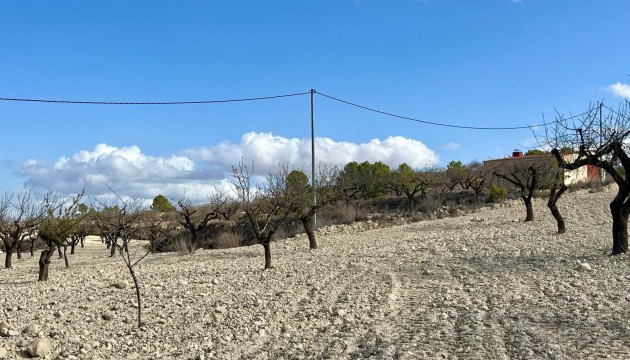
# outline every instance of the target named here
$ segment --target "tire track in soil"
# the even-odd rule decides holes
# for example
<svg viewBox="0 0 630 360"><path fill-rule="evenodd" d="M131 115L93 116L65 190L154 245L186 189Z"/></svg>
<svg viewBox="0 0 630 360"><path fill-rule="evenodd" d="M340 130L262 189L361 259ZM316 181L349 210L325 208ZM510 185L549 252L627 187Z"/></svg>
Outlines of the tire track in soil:
<svg viewBox="0 0 630 360"><path fill-rule="evenodd" d="M347 309L355 297L350 289L358 284L365 285L363 281L371 270L350 262L337 271L322 272L318 279L310 284L298 294L293 295L290 306L285 305L275 310L282 311L286 324L296 324L307 323L320 325L312 332L311 337L315 338L319 332L336 332L341 336L345 333L341 331L341 327L348 324L342 320L336 325L334 321L340 318L333 313L339 308ZM303 349L298 347L300 343L295 340L296 335L309 336L308 334L291 334L287 337L283 329L278 337L269 336L255 340L255 344L240 354L239 359L254 359L305 358L294 354L300 352L308 358L324 358L330 354L341 354L346 346L340 346L336 339L328 343L320 343L318 348Z"/></svg>
<svg viewBox="0 0 630 360"><path fill-rule="evenodd" d="M437 300L445 294L450 284L444 282L441 276L436 277L423 274L421 266L407 266L398 266L391 272L394 285L390 298L390 306L392 311L381 331L389 334L380 357L384 358L401 359L431 358L438 357L438 353L426 352L427 348L441 348L448 352L447 348L452 347L455 340L452 336L453 332L453 325L441 316L444 312L437 305ZM423 277L423 282L419 281L419 277ZM431 276L435 279L427 279Z"/></svg>

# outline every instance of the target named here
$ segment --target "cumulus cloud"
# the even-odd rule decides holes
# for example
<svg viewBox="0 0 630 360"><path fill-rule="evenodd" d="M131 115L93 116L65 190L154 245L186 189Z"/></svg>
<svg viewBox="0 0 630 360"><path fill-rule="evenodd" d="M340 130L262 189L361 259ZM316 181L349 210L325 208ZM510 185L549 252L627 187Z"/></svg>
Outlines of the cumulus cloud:
<svg viewBox="0 0 630 360"><path fill-rule="evenodd" d="M607 90L614 95L614 96L623 98L630 99L630 85L618 82L614 84L607 87Z"/></svg>
<svg viewBox="0 0 630 360"><path fill-rule="evenodd" d="M18 174L28 177L28 181L46 189L58 191L65 194L77 192L84 188L89 195L98 196L108 193L108 186L128 196L138 196L151 198L159 194L169 195L188 194L195 198L207 196L209 189L208 180L214 179L218 181L223 177L223 173L216 173L198 168L194 161L184 156L156 157L146 155L136 146L118 148L105 144L99 144L91 151L83 150L69 157L63 156L50 165L34 159L26 160L17 170Z"/></svg>
<svg viewBox="0 0 630 360"><path fill-rule="evenodd" d="M243 135L239 143L224 142L214 146L191 149L184 152L187 156L202 161L209 167L221 167L228 170L235 164L242 160L248 163L253 162L255 173L263 176L271 171L277 170L279 164L299 168L309 169L311 162L311 139L287 138L269 133L261 133L251 132ZM373 139L365 143L338 142L329 138L319 137L315 139L315 147L316 163L322 163L343 165L352 161L362 162L367 161L373 162L381 161L391 166L397 166L402 163L406 163L415 168L436 164L439 160L439 156L420 141L399 136L391 136L383 140Z"/></svg>
<svg viewBox="0 0 630 360"><path fill-rule="evenodd" d="M138 146L118 147L100 143L91 150L82 150L70 156L63 156L53 163L47 163L34 159L27 160L18 167L17 173L41 188L67 194L75 193L84 188L89 196L106 196L109 192L108 186L125 196L138 196L149 199L161 194L169 198L187 197L195 201L204 201L215 189L231 192L230 168L242 161L247 165L254 163L254 176L264 176L278 169L279 164L300 169L310 169L311 159L311 139L287 138L269 133L250 132L243 135L239 143L225 141L212 146L185 150L180 154L166 157L145 155ZM437 154L419 141L399 136L392 136L383 140L375 139L359 144L347 142L338 142L328 138L316 138L316 162L343 165L351 161L381 161L394 167L404 162L415 168L436 164L439 159Z"/></svg>

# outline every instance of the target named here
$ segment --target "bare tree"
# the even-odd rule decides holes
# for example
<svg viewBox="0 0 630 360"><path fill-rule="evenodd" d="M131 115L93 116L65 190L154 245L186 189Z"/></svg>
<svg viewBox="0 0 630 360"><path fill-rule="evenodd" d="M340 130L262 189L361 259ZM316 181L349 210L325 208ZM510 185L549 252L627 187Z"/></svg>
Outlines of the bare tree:
<svg viewBox="0 0 630 360"><path fill-rule="evenodd" d="M238 204L226 191L215 188L214 190L208 198L210 208L226 221L231 220L232 216L236 214L238 210Z"/></svg>
<svg viewBox="0 0 630 360"><path fill-rule="evenodd" d="M479 196L485 184L485 178L483 168L483 164L476 160L469 163L465 166L465 176L460 180L460 184L463 189L468 190L473 190L475 195L475 201L479 203Z"/></svg>
<svg viewBox="0 0 630 360"><path fill-rule="evenodd" d="M273 236L281 224L285 222L296 211L296 204L292 201L286 186L288 171L283 166L279 172L271 173L264 184L255 185L251 182L253 175L253 165L249 168L241 162L236 166L232 166L232 177L236 180L233 184L239 202L258 242L263 246L265 257L265 269L271 269L271 249L270 244Z"/></svg>
<svg viewBox="0 0 630 360"><path fill-rule="evenodd" d="M90 200L93 211L90 212L90 216L93 222L95 223L102 241L106 244L106 248L110 250L110 257L115 256L119 239L119 235L117 231L115 231L115 226L114 219L116 219L120 213L121 209L117 204L106 204L95 199Z"/></svg>
<svg viewBox="0 0 630 360"><path fill-rule="evenodd" d="M117 199L117 206L106 206L100 202L93 200L93 207L100 218L97 224L102 234L108 238L121 240L113 242L113 246L117 247L133 281L136 293L137 307L137 317L138 327L142 327L142 306L141 287L139 279L135 271L135 266L142 260L152 252L150 247L143 248L140 244L135 244L132 250L131 242L140 238L142 234L146 234L146 227L145 217L147 210L143 203L142 199L134 198L124 200L110 189ZM111 211L111 209L117 209L117 211ZM106 209L110 211L101 211Z"/></svg>
<svg viewBox="0 0 630 360"><path fill-rule="evenodd" d="M63 256L66 268L70 267L66 251L68 238L73 236L78 226L83 221L84 216L77 213L79 202L83 196L83 191L69 201L61 201L59 205L54 209L50 209L47 216L39 227L38 236L47 244L48 249L42 251L39 262L39 274L38 281L47 281L48 277L50 260L54 251L55 247L64 246Z"/></svg>
<svg viewBox="0 0 630 360"><path fill-rule="evenodd" d="M76 246L79 245L83 248L84 244L85 238L90 235L90 233L93 229L93 224L89 221L81 221L71 235L66 241L67 245L70 246L71 250L70 254L74 256ZM81 214L80 216L86 218L88 214Z"/></svg>
<svg viewBox="0 0 630 360"><path fill-rule="evenodd" d="M9 269L12 268L12 254L17 251L18 258L21 258L21 252L22 244L25 239L31 239L38 225L46 218L48 211L54 203L54 198L51 193L46 194L41 201L36 198L33 193L33 187L28 187L24 186L16 193L10 193L6 192L0 200L0 237L3 241L5 254L5 268Z"/></svg>
<svg viewBox="0 0 630 360"><path fill-rule="evenodd" d="M165 212L160 212L150 211L142 222L146 223L143 227L144 233L141 237L149 240L152 252L161 252L169 249L168 245L178 238L178 234L177 227L179 227L179 215L175 211Z"/></svg>
<svg viewBox="0 0 630 360"><path fill-rule="evenodd" d="M562 195L568 188L568 186L564 184L564 179L558 181L551 186L547 205L557 223L557 234L563 234L566 232L566 228L565 221L557 206L557 202Z"/></svg>
<svg viewBox="0 0 630 360"><path fill-rule="evenodd" d="M178 212L180 216L180 224L190 232L190 241L186 241L186 248L188 253L194 253L199 243L199 236L208 225L211 220L217 219L219 215L214 208L206 204L204 205L195 205L188 199L179 199L177 202Z"/></svg>
<svg viewBox="0 0 630 360"><path fill-rule="evenodd" d="M630 156L628 140L630 133L630 102L626 101L617 111L607 107L602 103L591 105L588 110L577 116L567 117L561 114L557 114L555 124L546 126L544 145L549 147L560 167L569 170L575 170L587 165L595 166L606 171L618 186L617 194L610 204L610 208L612 219L612 254L615 255L628 252L628 218L630 214ZM563 154L563 149L573 149L575 154Z"/></svg>
<svg viewBox="0 0 630 360"><path fill-rule="evenodd" d="M451 161L444 171L444 181L443 185L450 191L453 191L458 186L465 190L473 190L475 195L475 200L479 202L479 196L485 184L485 178L483 168L483 164L478 161L474 160L464 166L460 161Z"/></svg>
<svg viewBox="0 0 630 360"><path fill-rule="evenodd" d="M497 177L503 179L508 182L517 187L520 191L521 198L525 204L526 214L525 221L534 221L534 209L532 205L532 199L537 190L548 188L550 183L554 183L558 177L559 167L552 162L552 157L529 161L527 158L520 159L510 166L503 169L498 169L491 172Z"/></svg>

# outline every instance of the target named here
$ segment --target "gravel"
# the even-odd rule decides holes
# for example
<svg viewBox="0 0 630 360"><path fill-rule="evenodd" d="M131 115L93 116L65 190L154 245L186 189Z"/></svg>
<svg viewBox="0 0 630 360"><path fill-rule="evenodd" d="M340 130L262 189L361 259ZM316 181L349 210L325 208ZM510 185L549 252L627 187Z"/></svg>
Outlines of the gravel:
<svg viewBox="0 0 630 360"><path fill-rule="evenodd" d="M630 263L626 255L611 257L611 222L608 206L617 189L607 188L600 192L580 191L566 194L558 204L567 221L567 234L557 236L555 223L542 199L534 202L536 221L524 223L525 207L518 202L489 206L470 214L380 229L377 224L338 226L319 230L320 250L309 251L305 235L272 243L274 269L263 271L263 252L260 246L214 251L198 251L192 255L165 254L149 255L136 267L143 291L143 328L136 328L137 307L133 283L120 257L111 258L98 238L92 237L70 257L71 268L65 270L63 260L53 258L48 282L37 282L37 256L14 261L14 270L0 269L0 358L22 359L33 342L51 343L50 359L255 359L370 358L521 359L630 358L630 323L625 313L630 301Z"/></svg>

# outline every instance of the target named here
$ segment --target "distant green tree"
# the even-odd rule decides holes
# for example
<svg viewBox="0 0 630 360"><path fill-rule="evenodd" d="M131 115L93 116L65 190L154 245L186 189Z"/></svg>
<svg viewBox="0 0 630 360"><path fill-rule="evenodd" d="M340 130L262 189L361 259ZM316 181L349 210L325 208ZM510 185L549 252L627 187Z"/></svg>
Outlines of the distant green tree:
<svg viewBox="0 0 630 360"><path fill-rule="evenodd" d="M151 207L152 210L163 212L167 212L174 211L175 207L171 204L167 198L162 195L157 195L153 200Z"/></svg>
<svg viewBox="0 0 630 360"><path fill-rule="evenodd" d="M90 210L88 206L86 204L82 203L81 202L78 206L78 212L82 215L86 215L89 211Z"/></svg>
<svg viewBox="0 0 630 360"><path fill-rule="evenodd" d="M533 155L543 155L548 154L548 153L542 150L538 149L530 149L532 150L528 150L525 154L526 156Z"/></svg>
<svg viewBox="0 0 630 360"><path fill-rule="evenodd" d="M313 218L318 210L336 202L341 198L340 189L334 184L337 177L338 168L325 166L320 164L318 171L315 175L315 183L317 191L317 198L316 205L313 206L313 196L312 187L309 183L309 178L304 172L297 170L293 170L287 175L286 184L286 200L292 204L291 206L294 210L292 217L301 223L308 237L310 249L317 249L318 247L313 227Z"/></svg>
<svg viewBox="0 0 630 360"><path fill-rule="evenodd" d="M414 171L407 163L402 163L396 170L392 171L389 180L387 187L393 190L399 196L404 194L408 201L408 208L411 213L415 212L417 198L426 195L429 188L437 184L438 179L433 170L434 169L427 169L420 171Z"/></svg>
<svg viewBox="0 0 630 360"><path fill-rule="evenodd" d="M359 197L366 199L375 198L382 195L386 187L391 170L389 166L379 161L372 163L366 161L362 163L351 162L346 165L339 175L339 184L342 188L346 198Z"/></svg>
<svg viewBox="0 0 630 360"><path fill-rule="evenodd" d="M445 186L452 192L457 186L461 184L466 176L467 170L461 161L451 161L447 166L444 172L445 178Z"/></svg>

